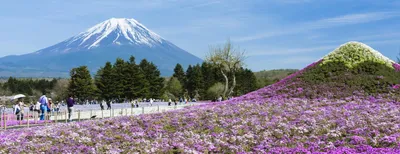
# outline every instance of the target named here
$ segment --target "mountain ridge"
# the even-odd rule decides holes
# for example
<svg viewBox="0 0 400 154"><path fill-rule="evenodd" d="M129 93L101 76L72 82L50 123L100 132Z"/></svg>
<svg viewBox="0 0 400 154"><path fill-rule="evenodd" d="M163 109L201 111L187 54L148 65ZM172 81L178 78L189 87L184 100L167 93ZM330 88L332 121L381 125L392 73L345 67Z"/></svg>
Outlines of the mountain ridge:
<svg viewBox="0 0 400 154"><path fill-rule="evenodd" d="M120 18L111 18L93 26L82 32L74 36L53 45L28 54L20 55L11 55L0 58L0 76L8 74L11 72L21 72L19 73L14 73L13 76L25 76L22 72L37 71L36 77L49 72L53 72L49 74L60 74L60 77L65 77L71 68L83 65L87 65L92 73L97 71L106 61L114 62L116 58L121 58L126 59L132 55L138 60L146 59L156 64L160 70L163 76L167 76L172 75L173 69L178 62L185 67L202 62L201 59L178 47L150 30L134 19Z"/></svg>

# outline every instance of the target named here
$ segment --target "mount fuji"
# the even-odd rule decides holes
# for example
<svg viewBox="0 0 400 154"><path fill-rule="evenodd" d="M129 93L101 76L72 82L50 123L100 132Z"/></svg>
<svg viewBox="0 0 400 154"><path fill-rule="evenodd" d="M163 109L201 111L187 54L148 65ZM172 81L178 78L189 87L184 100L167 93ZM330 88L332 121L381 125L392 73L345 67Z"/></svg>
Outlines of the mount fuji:
<svg viewBox="0 0 400 154"><path fill-rule="evenodd" d="M41 77L55 76L64 77L68 76L70 68L86 65L93 74L108 61L114 62L117 57L126 59L133 55L137 61L144 59L152 62L157 65L163 76L167 76L172 75L174 66L179 63L185 67L191 64L196 64L202 62L202 60L180 48L148 29L143 25L134 19L118 18L111 18L88 29L88 30L59 43L32 53L21 55L13 55L0 58L0 76L18 76Z"/></svg>

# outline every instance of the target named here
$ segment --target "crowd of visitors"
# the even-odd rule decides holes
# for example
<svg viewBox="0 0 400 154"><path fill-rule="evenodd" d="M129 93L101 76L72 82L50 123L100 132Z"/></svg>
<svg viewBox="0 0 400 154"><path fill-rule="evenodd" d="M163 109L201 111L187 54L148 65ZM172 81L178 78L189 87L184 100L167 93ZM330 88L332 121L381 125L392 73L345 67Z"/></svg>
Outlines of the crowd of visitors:
<svg viewBox="0 0 400 154"><path fill-rule="evenodd" d="M132 108L139 108L139 102L147 102L149 106L153 106L153 102L160 102L160 101L164 102L164 100L156 100L152 98L139 100L137 99L129 101L117 100L106 101L106 100L97 101L95 100L89 101L89 100L78 102L74 99L72 95L65 99L65 100L53 102L52 98L47 97L45 92L43 94L36 103L37 104L31 103L29 104L29 110L37 114L40 120L45 120L50 118L52 112L60 112L61 106L66 106L68 114L68 121L72 121L72 117L74 112L74 105L78 104L80 105L99 104L101 110L108 109L106 110L111 110L111 104L118 103L130 103ZM28 106L23 103L23 98L18 98L15 102L13 109L13 114L15 114L18 120L24 120L24 108ZM182 104L187 104L190 99L182 98L177 99L168 99L168 106ZM0 115L5 112L5 106L0 106ZM191 101L196 103L196 99L192 99ZM222 102L222 98L217 100ZM104 108L106 104L107 108Z"/></svg>

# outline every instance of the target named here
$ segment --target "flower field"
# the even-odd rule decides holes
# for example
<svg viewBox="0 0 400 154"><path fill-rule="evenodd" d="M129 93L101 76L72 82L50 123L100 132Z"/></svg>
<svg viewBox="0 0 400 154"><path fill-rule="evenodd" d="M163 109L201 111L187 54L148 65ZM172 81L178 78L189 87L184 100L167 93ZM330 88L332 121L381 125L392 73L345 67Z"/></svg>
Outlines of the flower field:
<svg viewBox="0 0 400 154"><path fill-rule="evenodd" d="M64 124L55 124L50 126L0 131L0 153L36 153L40 152L53 153L369 153L400 153L400 114L399 89L392 86L392 76L377 74L370 74L363 76L353 76L374 83L367 86L357 84L364 82L345 82L341 80L328 81L324 86L307 82L307 72L326 63L322 59L275 84L222 103L211 103L163 113L152 114ZM398 64L394 64L386 69L394 74L398 71ZM384 92L374 89L369 89L371 94L361 90L372 87L385 88ZM342 87L353 90L350 94L346 94L349 90ZM329 73L325 80L330 79ZM382 66L388 66L384 62Z"/></svg>
<svg viewBox="0 0 400 154"><path fill-rule="evenodd" d="M39 127L26 129L10 130L0 132L0 153L43 152L66 153L101 153L105 152L112 153L164 153L168 152L201 153L207 152L218 153L237 153L242 152L265 153L323 152L340 153L344 152L353 153L357 152L374 153L399 153L400 122L399 107L400 103L383 100L370 100L347 98L351 101L336 100L338 101L320 100L286 99L270 98L267 103L261 102L243 102L239 103L231 102L220 104L211 104L192 107L187 109L159 114L152 114L133 117L126 117L95 121L87 121L78 123L60 124L44 127Z"/></svg>

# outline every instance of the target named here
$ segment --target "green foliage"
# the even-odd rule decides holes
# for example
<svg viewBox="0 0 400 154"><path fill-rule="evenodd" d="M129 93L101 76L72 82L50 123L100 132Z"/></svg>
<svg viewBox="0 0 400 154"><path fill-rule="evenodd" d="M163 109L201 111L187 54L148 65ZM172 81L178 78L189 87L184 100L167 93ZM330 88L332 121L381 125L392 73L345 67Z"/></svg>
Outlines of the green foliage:
<svg viewBox="0 0 400 154"><path fill-rule="evenodd" d="M223 94L224 90L224 84L223 84L219 82L215 84L207 90L207 95L212 98L214 99L217 98Z"/></svg>
<svg viewBox="0 0 400 154"><path fill-rule="evenodd" d="M114 80L113 78L114 84L113 82L114 86L113 98L119 98L117 99L124 98L125 94L125 89L128 83L127 78L125 78L129 75L127 74L128 70L128 64L123 59L119 58L117 58L116 61L113 66L114 76L113 74Z"/></svg>
<svg viewBox="0 0 400 154"><path fill-rule="evenodd" d="M129 61L127 64L127 72L125 75L126 80L125 91L124 93L126 98L127 98L130 100L136 99L139 98L146 88L148 82L146 82L145 76L143 72L140 68L135 62L135 58L132 56L131 56Z"/></svg>
<svg viewBox="0 0 400 154"><path fill-rule="evenodd" d="M32 79L19 79L11 77L2 86L5 91L4 95L19 94L34 95L35 91L39 91L41 93L46 92L50 92L50 90L54 87L58 80L56 79L49 80L43 79L36 80Z"/></svg>
<svg viewBox="0 0 400 154"><path fill-rule="evenodd" d="M74 96L81 100L85 100L90 98L94 95L95 89L90 73L87 67L88 66L82 66L75 68L71 69L70 74L71 77L68 89L69 94Z"/></svg>
<svg viewBox="0 0 400 154"><path fill-rule="evenodd" d="M196 65L192 67L190 64L186 73L187 77L187 83L186 87L188 91L190 98L194 98L197 95L199 95L203 89L203 77L200 65Z"/></svg>
<svg viewBox="0 0 400 154"><path fill-rule="evenodd" d="M373 61L368 61L360 63L356 66L352 68L347 67L346 63L338 61L327 63L323 65L318 66L307 71L299 77L307 84L311 87L321 85L323 85L319 87L327 87L340 98L339 94L343 94L352 95L354 91L363 91L367 94L386 93L390 91L392 85L397 84L400 78L400 72L396 72L393 68L389 67L385 64ZM326 93L327 89L320 88L315 90L319 91L316 93Z"/></svg>
<svg viewBox="0 0 400 154"><path fill-rule="evenodd" d="M145 78L149 86L148 85L148 90L146 89L143 90L143 94L144 98L160 98L160 97L163 93L164 82L164 78L160 77L160 72L156 66L153 63L149 62L145 59L144 59L140 62L139 66L145 76Z"/></svg>
<svg viewBox="0 0 400 154"><path fill-rule="evenodd" d="M181 84L181 85L185 85L186 81L186 78L184 70L182 66L178 63L176 66L175 65L173 77L177 78L179 80Z"/></svg>
<svg viewBox="0 0 400 154"><path fill-rule="evenodd" d="M167 97L171 99L177 98L181 96L182 94L183 87L182 86L180 83L180 82L177 78L173 77L167 82L167 85L165 89L167 93ZM170 94L174 95L173 96L172 98Z"/></svg>
<svg viewBox="0 0 400 154"><path fill-rule="evenodd" d="M255 75L257 79L257 87L260 88L270 85L284 78L289 75L298 71L297 69L278 69L276 70L266 70L258 72L254 72Z"/></svg>
<svg viewBox="0 0 400 154"><path fill-rule="evenodd" d="M59 80L58 80L53 89L53 91L55 95L55 97L52 96L54 100L59 101L63 100L69 96L67 96L68 92L69 80L65 79L61 79Z"/></svg>
<svg viewBox="0 0 400 154"><path fill-rule="evenodd" d="M115 87L114 84L115 80L114 78L115 76L112 64L109 62L107 62L104 67L100 68L97 73L95 77L95 84L97 88L97 93L99 94L100 98L105 100L110 101L114 96Z"/></svg>
<svg viewBox="0 0 400 154"><path fill-rule="evenodd" d="M236 86L235 75L238 70L244 65L245 53L244 51L239 48L234 47L229 39L227 42L222 46L211 48L209 54L206 58L206 62L210 63L216 67L223 77L222 79L225 81L225 86L224 90L223 97L230 96L231 96L233 91ZM228 75L229 73L232 77L233 82L230 82L229 79ZM231 83L231 85L228 84Z"/></svg>
<svg viewBox="0 0 400 154"><path fill-rule="evenodd" d="M236 73L237 81L237 87L234 92L234 95L237 96L243 95L247 93L255 90L258 89L257 83L257 79L253 72L251 70L242 68Z"/></svg>
<svg viewBox="0 0 400 154"><path fill-rule="evenodd" d="M337 49L326 56L320 65L324 65L328 63L335 62L340 62L344 64L347 68L351 68L355 67L360 64L366 62L371 62L380 64L385 65L390 68L393 68L392 63L393 62L384 57L378 52L364 44L357 42L350 42L341 46Z"/></svg>
<svg viewBox="0 0 400 154"><path fill-rule="evenodd" d="M139 65L137 65L133 56L131 56L128 61L118 58L113 66L110 62L106 63L105 67L99 69L97 73L95 78L98 95L103 99L107 100L118 99L122 100L126 99L130 100L144 98L160 98L163 93L164 82L164 78L160 77L160 72L154 64L147 61L148 60L143 59Z"/></svg>

